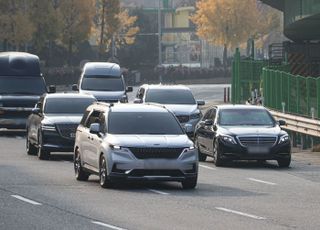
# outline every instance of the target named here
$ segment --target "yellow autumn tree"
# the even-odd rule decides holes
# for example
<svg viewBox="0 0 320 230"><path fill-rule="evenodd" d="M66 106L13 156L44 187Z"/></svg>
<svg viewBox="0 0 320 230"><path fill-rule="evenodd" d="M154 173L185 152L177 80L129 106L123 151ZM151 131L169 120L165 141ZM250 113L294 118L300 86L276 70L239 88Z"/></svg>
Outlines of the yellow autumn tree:
<svg viewBox="0 0 320 230"><path fill-rule="evenodd" d="M222 45L226 48L233 48L247 41L248 38L253 37L262 36L265 34L269 33L270 29L280 24L278 16L276 19L273 12L266 14L265 10L262 10L262 6L255 0L199 0L197 3L197 12L193 15L192 20L197 26L197 32L198 36L214 44ZM272 10L270 7L269 11Z"/></svg>

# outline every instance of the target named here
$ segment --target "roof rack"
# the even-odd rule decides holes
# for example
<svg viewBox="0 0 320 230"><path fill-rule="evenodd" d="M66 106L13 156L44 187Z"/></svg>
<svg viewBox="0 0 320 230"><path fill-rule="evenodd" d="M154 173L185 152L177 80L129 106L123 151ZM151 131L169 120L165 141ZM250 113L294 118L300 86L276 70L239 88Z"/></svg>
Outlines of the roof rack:
<svg viewBox="0 0 320 230"><path fill-rule="evenodd" d="M98 101L96 101L95 104L99 105L103 105L109 107L110 107L114 106L114 103L110 103Z"/></svg>
<svg viewBox="0 0 320 230"><path fill-rule="evenodd" d="M144 104L148 105L152 105L164 108L167 108L163 105L158 103L152 102L148 102Z"/></svg>

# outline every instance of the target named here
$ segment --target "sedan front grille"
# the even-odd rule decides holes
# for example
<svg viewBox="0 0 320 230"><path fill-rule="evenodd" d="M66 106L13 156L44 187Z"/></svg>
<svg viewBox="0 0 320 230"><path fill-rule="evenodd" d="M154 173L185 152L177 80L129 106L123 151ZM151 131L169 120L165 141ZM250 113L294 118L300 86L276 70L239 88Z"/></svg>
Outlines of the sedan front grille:
<svg viewBox="0 0 320 230"><path fill-rule="evenodd" d="M244 147L259 146L267 146L271 147L272 146L276 143L277 139L277 137L273 136L239 136L238 139L241 145L246 146Z"/></svg>
<svg viewBox="0 0 320 230"><path fill-rule="evenodd" d="M185 115L179 115L181 116L176 116L178 119L180 123L185 123L189 121L189 116Z"/></svg>
<svg viewBox="0 0 320 230"><path fill-rule="evenodd" d="M130 151L134 154L136 158L141 159L148 159L157 158L157 159L161 158L166 159L177 159L180 155L182 152L184 148L143 148L129 147Z"/></svg>
<svg viewBox="0 0 320 230"><path fill-rule="evenodd" d="M56 126L58 127L57 128L60 135L65 138L71 139L75 139L75 134L78 124L60 124Z"/></svg>

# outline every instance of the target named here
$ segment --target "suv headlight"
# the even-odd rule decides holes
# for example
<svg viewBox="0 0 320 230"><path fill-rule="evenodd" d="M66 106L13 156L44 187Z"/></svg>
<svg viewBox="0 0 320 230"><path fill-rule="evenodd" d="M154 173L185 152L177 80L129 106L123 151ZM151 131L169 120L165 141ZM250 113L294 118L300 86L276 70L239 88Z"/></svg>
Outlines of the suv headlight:
<svg viewBox="0 0 320 230"><path fill-rule="evenodd" d="M43 124L41 127L42 130L47 131L56 131L56 129L54 125L50 124Z"/></svg>
<svg viewBox="0 0 320 230"><path fill-rule="evenodd" d="M236 144L237 144L235 140L232 136L226 135L220 135L221 140L222 140L227 143Z"/></svg>
<svg viewBox="0 0 320 230"><path fill-rule="evenodd" d="M195 113L190 115L190 119L200 119L201 115L201 113L199 112L197 113Z"/></svg>
<svg viewBox="0 0 320 230"><path fill-rule="evenodd" d="M289 135L287 134L285 134L281 136L279 140L279 144L284 143L290 140Z"/></svg>

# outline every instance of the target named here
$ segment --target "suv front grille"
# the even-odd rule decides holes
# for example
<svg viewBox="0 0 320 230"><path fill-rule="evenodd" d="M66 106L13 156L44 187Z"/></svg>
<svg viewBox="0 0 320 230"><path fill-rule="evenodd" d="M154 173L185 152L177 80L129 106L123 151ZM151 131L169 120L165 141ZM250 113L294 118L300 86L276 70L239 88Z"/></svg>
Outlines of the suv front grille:
<svg viewBox="0 0 320 230"><path fill-rule="evenodd" d="M75 139L75 133L78 126L78 124L61 124L57 125L57 127L58 131L62 137L70 139Z"/></svg>
<svg viewBox="0 0 320 230"><path fill-rule="evenodd" d="M240 144L246 147L251 146L272 146L276 143L277 139L277 137L273 136L242 136L238 137L238 139L240 142Z"/></svg>
<svg viewBox="0 0 320 230"><path fill-rule="evenodd" d="M181 116L176 116L178 119L180 123L185 123L189 121L189 116L185 115L179 115Z"/></svg>
<svg viewBox="0 0 320 230"><path fill-rule="evenodd" d="M141 159L164 158L162 159L177 159L180 155L182 152L184 148L141 148L129 147L130 151L134 154L136 158Z"/></svg>

